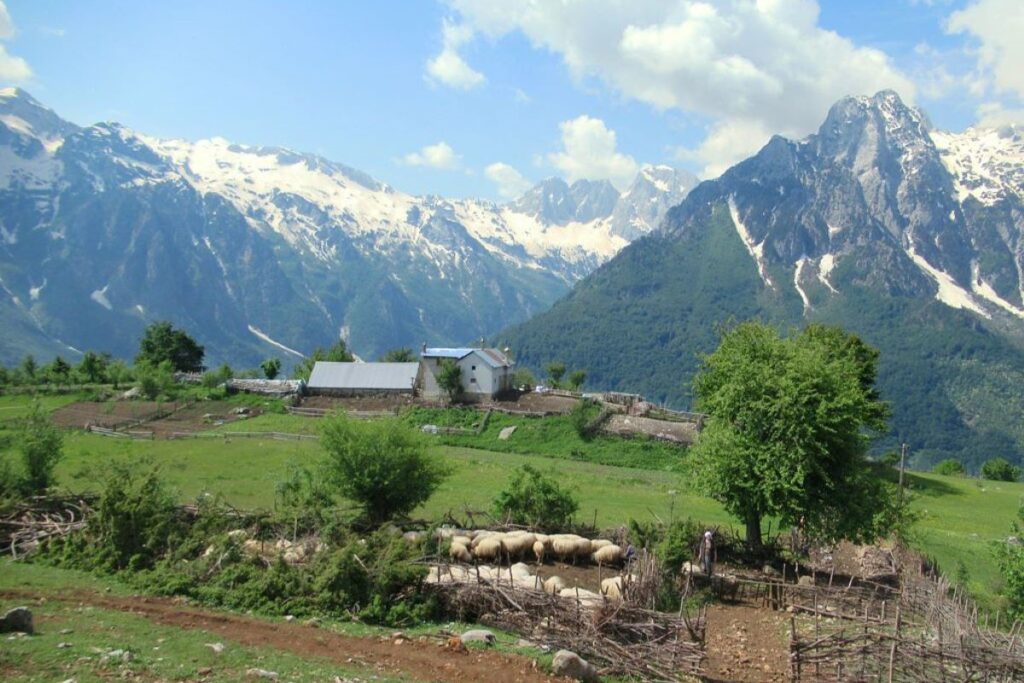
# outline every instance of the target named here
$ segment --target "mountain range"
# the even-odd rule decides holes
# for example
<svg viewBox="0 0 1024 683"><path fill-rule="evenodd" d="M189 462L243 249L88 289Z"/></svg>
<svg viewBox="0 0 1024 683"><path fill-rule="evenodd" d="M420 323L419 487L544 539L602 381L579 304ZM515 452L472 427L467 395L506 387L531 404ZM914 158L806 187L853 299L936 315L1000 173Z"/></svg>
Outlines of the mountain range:
<svg viewBox="0 0 1024 683"><path fill-rule="evenodd" d="M757 317L786 330L812 321L840 324L882 350L878 385L893 409L892 430L878 445L888 449L907 441L920 468L946 457L957 457L973 467L993 455L1024 461L1024 252L1024 131L1015 128L971 129L956 134L933 129L924 113L903 103L897 94L886 90L872 97L850 97L835 103L818 132L800 141L774 137L754 156L692 190L656 230L636 240L582 281L550 310L498 336L516 352L518 361L539 370L552 359L586 370L593 386L643 392L655 400L680 407L692 406L691 381L701 355L714 349L721 326Z"/></svg>
<svg viewBox="0 0 1024 683"><path fill-rule="evenodd" d="M194 142L158 139L110 122L82 127L62 119L21 89L0 89L0 362L11 364L29 352L42 359L94 349L130 359L146 324L165 319L189 331L206 347L208 363L251 367L270 354L293 360L343 336L360 356L373 359L391 347L471 342L548 308L578 280L638 236L650 232L696 183L695 177L668 167L645 167L622 194L606 181L548 179L508 205L405 194L359 171L320 157L280 148L241 146L218 138Z"/></svg>

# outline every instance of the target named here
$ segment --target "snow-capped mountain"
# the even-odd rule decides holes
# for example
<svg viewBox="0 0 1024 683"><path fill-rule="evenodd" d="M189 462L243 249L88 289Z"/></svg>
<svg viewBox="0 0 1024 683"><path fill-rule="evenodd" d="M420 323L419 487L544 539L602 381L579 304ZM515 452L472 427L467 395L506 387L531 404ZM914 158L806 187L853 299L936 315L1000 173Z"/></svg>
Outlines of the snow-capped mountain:
<svg viewBox="0 0 1024 683"><path fill-rule="evenodd" d="M730 319L763 318L785 327L816 321L839 323L881 348L880 383L893 408L896 434L918 448L921 465L946 454L972 461L1000 453L1024 460L1024 404L1018 389L1024 378L1024 148L1017 129L970 130L957 134L933 130L923 112L906 106L894 92L884 91L872 97L849 97L835 104L817 133L797 142L774 136L758 154L693 189L648 238L634 242L580 283L550 310L500 337L517 351L521 362L538 367L553 359L587 369L595 384L637 391L683 406L690 404L689 378L696 369L698 354L715 348L715 326Z"/></svg>
<svg viewBox="0 0 1024 683"><path fill-rule="evenodd" d="M62 119L21 90L0 91L0 283L4 294L0 312L7 332L0 333L0 360L10 362L31 350L44 356L89 347L130 356L141 328L149 321L166 318L191 330L208 348L212 359L250 364L271 353L294 357L343 334L363 356L372 357L391 346L415 346L422 340L465 343L544 309L577 280L628 244L612 215L630 201L605 182L577 181L570 192L563 181L545 181L518 202L503 206L488 201L419 197L397 191L362 172L320 157L279 148L241 146L219 138L195 142L157 139L110 122L82 128ZM526 209L528 198L559 182L566 190L565 215ZM646 230L651 229L669 205L654 198ZM686 188L669 181L663 194L678 197Z"/></svg>

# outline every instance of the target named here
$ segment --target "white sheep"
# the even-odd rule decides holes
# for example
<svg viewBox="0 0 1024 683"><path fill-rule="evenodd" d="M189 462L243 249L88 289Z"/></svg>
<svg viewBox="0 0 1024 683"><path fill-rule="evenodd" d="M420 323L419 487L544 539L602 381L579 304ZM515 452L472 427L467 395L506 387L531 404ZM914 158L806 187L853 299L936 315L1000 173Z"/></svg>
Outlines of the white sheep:
<svg viewBox="0 0 1024 683"><path fill-rule="evenodd" d="M600 679L598 673L598 669L575 653L567 650L559 650L554 656L552 663L552 670L555 675L572 678L587 683L598 683Z"/></svg>
<svg viewBox="0 0 1024 683"><path fill-rule="evenodd" d="M451 537L451 543L458 543L462 545L467 548L471 547L472 543L472 539L467 535L455 535Z"/></svg>
<svg viewBox="0 0 1024 683"><path fill-rule="evenodd" d="M604 599L601 595L585 589L575 588L564 588L558 592L558 596L566 598L577 599L582 606L587 608L600 606L604 603Z"/></svg>
<svg viewBox="0 0 1024 683"><path fill-rule="evenodd" d="M543 587L545 592L551 594L556 595L566 588L566 583L560 576L555 575L550 577L543 582Z"/></svg>
<svg viewBox="0 0 1024 683"><path fill-rule="evenodd" d="M425 533L418 531L407 531L402 535L404 540L409 543L415 545L422 543L425 537Z"/></svg>
<svg viewBox="0 0 1024 683"><path fill-rule="evenodd" d="M623 584L623 580L621 576L617 576L602 580L601 585L601 594L612 600L622 600Z"/></svg>
<svg viewBox="0 0 1024 683"><path fill-rule="evenodd" d="M502 541L500 537L490 536L482 539L478 542L474 539L473 553L475 557L486 561L499 560L502 549Z"/></svg>
<svg viewBox="0 0 1024 683"><path fill-rule="evenodd" d="M533 547L533 551L536 558L538 564L543 564L546 551L546 547L543 542L538 540L534 542Z"/></svg>
<svg viewBox="0 0 1024 683"><path fill-rule="evenodd" d="M601 548L614 544L611 540L603 539L595 539L591 541L591 549L595 552Z"/></svg>
<svg viewBox="0 0 1024 683"><path fill-rule="evenodd" d="M558 534L550 536L551 544L551 548L554 554L564 561L568 558L572 558L574 560L578 557L584 557L590 554L590 541L574 534Z"/></svg>
<svg viewBox="0 0 1024 683"><path fill-rule="evenodd" d="M611 564L616 563L622 560L623 554L622 548L617 545L611 544L598 548L592 555L593 561L599 565Z"/></svg>
<svg viewBox="0 0 1024 683"><path fill-rule="evenodd" d="M449 551L449 555L451 558L460 562L468 563L472 561L472 555L465 545L453 541L450 546Z"/></svg>
<svg viewBox="0 0 1024 683"><path fill-rule="evenodd" d="M526 532L514 531L501 536L502 551L510 558L514 557L518 558L522 557L528 552L532 550L535 539L534 534Z"/></svg>

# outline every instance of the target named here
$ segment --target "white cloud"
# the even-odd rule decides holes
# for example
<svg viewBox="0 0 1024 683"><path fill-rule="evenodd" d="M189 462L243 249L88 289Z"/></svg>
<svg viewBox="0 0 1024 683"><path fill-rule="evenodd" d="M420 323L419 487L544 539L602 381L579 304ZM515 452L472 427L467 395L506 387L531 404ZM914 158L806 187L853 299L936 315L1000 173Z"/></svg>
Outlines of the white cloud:
<svg viewBox="0 0 1024 683"><path fill-rule="evenodd" d="M0 44L0 80L19 82L29 79L32 75L31 69L24 59L9 54L4 46ZM15 31L13 23L5 3L0 0L0 40L8 40L14 37Z"/></svg>
<svg viewBox="0 0 1024 683"><path fill-rule="evenodd" d="M987 102L980 105L977 110L978 121L978 125L982 127L999 127L1007 125L1024 125L1024 109L1020 108L1005 108L1001 103L995 102Z"/></svg>
<svg viewBox="0 0 1024 683"><path fill-rule="evenodd" d="M598 180L607 179L620 188L627 186L634 178L638 170L638 163L631 157L616 151L617 144L616 133L608 128L602 120L583 115L560 124L563 151L547 155L548 162L558 169L570 183L580 179Z"/></svg>
<svg viewBox="0 0 1024 683"><path fill-rule="evenodd" d="M696 148L689 149L685 148L676 150L676 157L682 161L696 161L702 165L700 176L705 179L716 178L737 161L747 157L752 150L760 149L773 134L761 122L741 119L726 119L710 127L705 138Z"/></svg>
<svg viewBox="0 0 1024 683"><path fill-rule="evenodd" d="M445 19L442 28L442 50L437 56L427 62L426 68L428 76L435 81L451 87L463 89L471 89L482 84L486 81L485 77L467 64L458 52L459 48L473 38L474 32L470 26L456 24Z"/></svg>
<svg viewBox="0 0 1024 683"><path fill-rule="evenodd" d="M745 144L726 145L710 138L698 148L729 155L707 161L710 168L732 163L758 148L750 131L758 129L799 137L815 130L833 102L848 94L869 94L890 87L912 102L915 86L880 50L855 45L852 41L818 25L819 6L815 0L722 0L712 3L695 0L592 0L588 2L540 2L536 0L447 0L466 26L494 38L519 30L537 48L557 53L576 80L596 77L621 94L661 109L677 109L706 116L714 122L710 133L731 128L746 130Z"/></svg>
<svg viewBox="0 0 1024 683"><path fill-rule="evenodd" d="M515 199L531 188L532 183L513 167L503 162L496 162L487 166L484 171L486 177L497 185L499 195L504 199Z"/></svg>
<svg viewBox="0 0 1024 683"><path fill-rule="evenodd" d="M460 158L446 142L442 141L432 145L427 145L420 150L406 155L402 159L402 163L412 166L422 166L445 170L453 170L459 168Z"/></svg>
<svg viewBox="0 0 1024 683"><path fill-rule="evenodd" d="M946 29L952 33L969 33L980 42L976 55L979 70L984 79L998 92L1011 93L1018 97L1024 97L1024 13L1020 0L976 0L973 4L950 15Z"/></svg>

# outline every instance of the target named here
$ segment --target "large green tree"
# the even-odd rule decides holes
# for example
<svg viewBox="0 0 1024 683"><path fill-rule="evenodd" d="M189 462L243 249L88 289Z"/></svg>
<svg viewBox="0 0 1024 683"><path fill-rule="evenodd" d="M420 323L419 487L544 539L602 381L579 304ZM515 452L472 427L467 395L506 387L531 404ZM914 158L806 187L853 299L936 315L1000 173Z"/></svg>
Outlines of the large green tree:
<svg viewBox="0 0 1024 683"><path fill-rule="evenodd" d="M169 361L175 372L200 372L203 366L204 348L184 331L174 328L167 320L150 324L146 329L140 344L140 350L135 360L137 364L148 364L152 366L158 366L165 361Z"/></svg>
<svg viewBox="0 0 1024 683"><path fill-rule="evenodd" d="M321 442L326 452L325 469L328 479L344 497L362 507L366 521L376 525L398 516L407 514L430 497L447 475L447 470L435 457L428 455L425 444L419 435L395 419L384 419L360 423L342 415L326 419L322 427Z"/></svg>
<svg viewBox="0 0 1024 683"><path fill-rule="evenodd" d="M869 539L889 530L897 512L891 487L875 474L865 456L871 433L885 428L888 409L874 389L878 352L842 329L813 325L787 339L761 323L743 323L723 333L718 349L704 358L694 386L699 409L709 414L707 425L693 450L698 483L745 524L748 544L756 548L761 544L761 523L765 516L777 516L783 524L796 524L802 517L810 533L823 538Z"/></svg>

